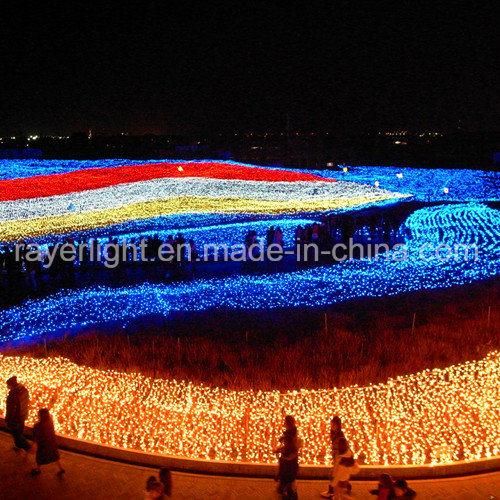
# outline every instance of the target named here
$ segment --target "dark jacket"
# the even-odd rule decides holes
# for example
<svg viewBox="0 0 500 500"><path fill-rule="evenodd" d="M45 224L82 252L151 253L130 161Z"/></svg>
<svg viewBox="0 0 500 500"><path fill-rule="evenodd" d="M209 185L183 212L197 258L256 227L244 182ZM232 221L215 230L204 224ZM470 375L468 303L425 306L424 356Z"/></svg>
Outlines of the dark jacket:
<svg viewBox="0 0 500 500"><path fill-rule="evenodd" d="M37 445L36 458L37 465L43 465L52 463L60 459L58 449L57 440L52 422L44 424L37 422L33 429L33 438Z"/></svg>
<svg viewBox="0 0 500 500"><path fill-rule="evenodd" d="M280 439L281 444L280 448L279 469L278 474L279 480L283 483L292 483L297 477L299 465L298 463L299 441L297 434L297 428L289 430L285 430Z"/></svg>
<svg viewBox="0 0 500 500"><path fill-rule="evenodd" d="M27 389L21 384L18 384L9 391L6 402L6 414L5 419L7 427L15 426L25 422L28 415L29 399L29 394Z"/></svg>
<svg viewBox="0 0 500 500"><path fill-rule="evenodd" d="M331 450L333 461L339 454L339 443L340 439L345 439L345 437L343 432L341 429L337 431L330 430Z"/></svg>

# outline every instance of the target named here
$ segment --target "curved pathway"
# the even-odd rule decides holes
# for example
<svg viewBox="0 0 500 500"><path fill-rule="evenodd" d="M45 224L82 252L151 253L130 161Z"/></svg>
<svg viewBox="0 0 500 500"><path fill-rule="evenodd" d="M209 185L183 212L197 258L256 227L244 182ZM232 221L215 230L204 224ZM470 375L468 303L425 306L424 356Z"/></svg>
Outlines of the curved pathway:
<svg viewBox="0 0 500 500"><path fill-rule="evenodd" d="M57 478L55 466L46 466L41 475L35 478L30 477L28 473L30 466L23 457L12 450L11 437L0 431L0 496L2 500L87 499L142 499L145 480L156 470L86 456L68 452L62 452L62 460L67 472L64 478ZM275 483L269 479L220 477L182 473L173 473L173 498L194 500L199 499L239 499L277 499L274 491ZM474 476L446 479L411 481L411 485L422 499L488 499L493 500L500 490L500 472ZM298 485L300 499L318 499L320 491L324 489L325 483L321 481L301 480ZM375 487L375 482L353 481L353 493L351 498L361 499L374 497L369 494L369 490Z"/></svg>

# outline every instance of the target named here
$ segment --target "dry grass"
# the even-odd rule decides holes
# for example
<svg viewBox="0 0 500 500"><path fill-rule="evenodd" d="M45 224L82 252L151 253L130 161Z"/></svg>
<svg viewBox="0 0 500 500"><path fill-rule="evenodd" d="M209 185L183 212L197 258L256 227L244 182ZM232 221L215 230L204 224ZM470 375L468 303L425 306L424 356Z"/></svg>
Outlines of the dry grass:
<svg viewBox="0 0 500 500"><path fill-rule="evenodd" d="M499 308L491 305L488 327L488 302L495 304L490 288L487 292L482 289L472 298L464 291L442 297L437 294L430 295L423 306L421 297L417 301L419 305L398 302L399 307L394 307L390 301L379 300L360 309L355 306L342 310L337 309L328 313L328 332L325 331L322 312L316 325L309 324L300 335L301 325L296 324L294 333L283 333L278 327L271 332L249 331L244 328L208 334L179 333L172 330L147 330L127 335L122 332L91 332L63 340L57 340L34 346L3 350L5 354L23 353L36 356L61 355L81 364L97 368L106 368L204 383L209 385L237 389L283 389L332 387L383 381L390 377L419 371L427 368L442 367L482 357L491 350L500 348L499 323ZM412 329L413 309L417 312L416 321ZM494 298L499 287L493 286ZM306 314L302 321L311 322Z"/></svg>

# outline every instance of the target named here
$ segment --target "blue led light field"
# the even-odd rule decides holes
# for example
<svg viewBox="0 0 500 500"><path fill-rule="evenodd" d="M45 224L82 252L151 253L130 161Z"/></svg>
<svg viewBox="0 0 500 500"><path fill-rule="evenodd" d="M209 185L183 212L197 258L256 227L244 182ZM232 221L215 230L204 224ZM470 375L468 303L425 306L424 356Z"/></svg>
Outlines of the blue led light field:
<svg viewBox="0 0 500 500"><path fill-rule="evenodd" d="M10 342L34 340L45 334L52 334L115 322L125 325L128 321L145 316L158 315L166 317L173 311L202 311L215 308L240 309L263 309L301 307L315 308L356 298L394 295L416 290L442 288L469 283L497 276L500 270L500 249L499 242L500 212L480 204L457 204L424 208L413 213L405 222L409 234L406 244L407 259L401 247L377 259L352 260L333 266L324 266L295 272L256 276L242 275L221 279L207 279L175 284L144 284L137 286L118 288L95 288L73 291L63 291L45 299L28 301L21 305L0 311L0 331L4 342ZM439 259L426 245L447 243L458 248L457 258ZM461 253L462 245L478 244L477 259L471 254L466 261Z"/></svg>

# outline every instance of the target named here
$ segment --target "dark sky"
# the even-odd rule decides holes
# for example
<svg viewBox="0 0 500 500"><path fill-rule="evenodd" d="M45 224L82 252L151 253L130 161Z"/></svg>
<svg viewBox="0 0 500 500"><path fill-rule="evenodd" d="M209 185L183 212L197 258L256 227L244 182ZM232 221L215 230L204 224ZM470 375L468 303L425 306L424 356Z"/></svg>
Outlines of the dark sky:
<svg viewBox="0 0 500 500"><path fill-rule="evenodd" d="M196 2L166 0L131 2L95 1L37 2L11 1L1 2L0 61L0 133L64 133L91 128L97 133L132 132L175 133L284 128L288 112L293 127L356 131L401 126L417 128L452 127L460 120L469 128L490 130L495 127L495 74L494 39L497 29L493 2L452 2L448 7L437 1L355 2L307 2L302 5L268 1Z"/></svg>

